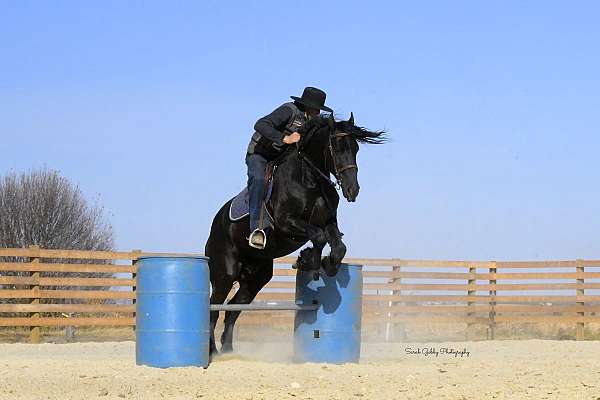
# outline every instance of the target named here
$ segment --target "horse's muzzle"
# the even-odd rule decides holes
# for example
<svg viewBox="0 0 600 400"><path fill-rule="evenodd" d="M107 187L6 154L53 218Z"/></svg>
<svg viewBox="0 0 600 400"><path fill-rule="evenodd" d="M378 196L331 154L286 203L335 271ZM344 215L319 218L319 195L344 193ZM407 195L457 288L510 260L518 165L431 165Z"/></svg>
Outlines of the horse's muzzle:
<svg viewBox="0 0 600 400"><path fill-rule="evenodd" d="M355 202L359 192L359 186L357 185L355 186L353 185L343 190L344 193L344 197L350 202Z"/></svg>

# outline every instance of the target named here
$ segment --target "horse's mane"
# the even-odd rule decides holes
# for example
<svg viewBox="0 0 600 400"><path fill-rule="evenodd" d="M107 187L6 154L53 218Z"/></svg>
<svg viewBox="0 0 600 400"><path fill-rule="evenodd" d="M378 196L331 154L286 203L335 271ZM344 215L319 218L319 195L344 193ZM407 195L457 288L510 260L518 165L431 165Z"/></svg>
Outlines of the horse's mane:
<svg viewBox="0 0 600 400"><path fill-rule="evenodd" d="M385 135L385 131L370 131L363 127L353 125L348 121L336 121L336 129L343 132L347 133L354 139L361 143L374 144L381 144L385 143L388 139Z"/></svg>
<svg viewBox="0 0 600 400"><path fill-rule="evenodd" d="M308 133L312 131L323 127L327 125L328 123L328 117L323 115L319 115L319 116L314 117L305 123L301 129L301 134L304 133Z"/></svg>
<svg viewBox="0 0 600 400"><path fill-rule="evenodd" d="M354 139L360 143L373 144L384 144L388 139L385 134L385 131L370 131L364 127L356 126L349 121L341 120L343 121L336 121L335 124L336 130L349 134ZM308 142L315 132L329 123L329 117L326 115L321 115L311 119L302 127L300 132L302 136L300 147L303 147Z"/></svg>
<svg viewBox="0 0 600 400"><path fill-rule="evenodd" d="M328 125L328 118L322 115L314 117L308 121L300 128L299 132L301 135L301 140L299 146L300 148L304 148L309 143L311 139L318 130Z"/></svg>

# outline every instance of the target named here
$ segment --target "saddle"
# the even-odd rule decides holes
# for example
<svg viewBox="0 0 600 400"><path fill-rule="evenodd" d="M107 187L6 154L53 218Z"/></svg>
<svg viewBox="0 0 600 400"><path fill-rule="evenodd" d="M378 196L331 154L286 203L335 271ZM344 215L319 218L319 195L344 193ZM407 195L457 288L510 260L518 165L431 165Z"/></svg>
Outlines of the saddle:
<svg viewBox="0 0 600 400"><path fill-rule="evenodd" d="M265 173L264 190L264 196L262 206L262 227L273 227L273 219L270 212L268 204L272 193L274 172L277 166L279 160L268 162ZM249 216L249 195L248 188L246 187L232 200L229 211L229 217L232 222L238 221Z"/></svg>

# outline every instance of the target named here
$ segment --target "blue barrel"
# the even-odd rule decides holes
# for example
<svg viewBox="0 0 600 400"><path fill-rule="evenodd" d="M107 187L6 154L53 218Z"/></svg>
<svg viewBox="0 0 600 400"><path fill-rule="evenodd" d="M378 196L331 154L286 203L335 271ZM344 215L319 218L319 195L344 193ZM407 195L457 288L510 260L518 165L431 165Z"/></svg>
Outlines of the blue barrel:
<svg viewBox="0 0 600 400"><path fill-rule="evenodd" d="M209 297L210 287L208 258L202 257L141 257L137 264L136 340L136 364L162 368L188 366L198 366L207 367L209 359Z"/></svg>
<svg viewBox="0 0 600 400"><path fill-rule="evenodd" d="M322 273L298 271L296 279L296 303L301 304L313 304L317 303L321 306L315 311L297 311L295 316L294 339L294 358L296 362L321 362L339 364L359 361L361 341L362 287L362 266L342 264L334 277L329 277Z"/></svg>

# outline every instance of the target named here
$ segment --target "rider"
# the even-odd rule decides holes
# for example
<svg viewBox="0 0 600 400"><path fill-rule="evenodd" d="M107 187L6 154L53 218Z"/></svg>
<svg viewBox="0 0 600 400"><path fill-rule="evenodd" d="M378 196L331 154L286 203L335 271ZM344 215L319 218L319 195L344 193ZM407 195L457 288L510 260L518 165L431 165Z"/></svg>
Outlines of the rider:
<svg viewBox="0 0 600 400"><path fill-rule="evenodd" d="M250 226L249 246L259 249L264 249L266 245L266 235L263 229L259 229L259 222L264 194L264 183L266 166L268 162L273 160L283 152L286 146L296 143L300 140L299 128L308 120L318 115L321 110L332 112L330 108L324 105L327 93L315 87L306 87L301 97L291 96L294 102L285 103L266 116L259 119L254 126L255 131L248 147L245 161L248 168L248 179Z"/></svg>

